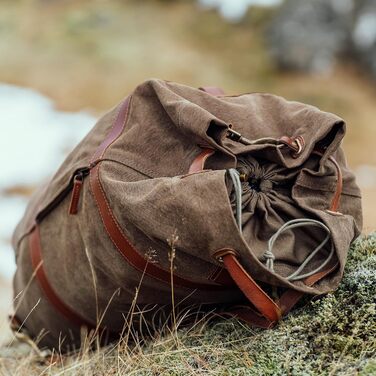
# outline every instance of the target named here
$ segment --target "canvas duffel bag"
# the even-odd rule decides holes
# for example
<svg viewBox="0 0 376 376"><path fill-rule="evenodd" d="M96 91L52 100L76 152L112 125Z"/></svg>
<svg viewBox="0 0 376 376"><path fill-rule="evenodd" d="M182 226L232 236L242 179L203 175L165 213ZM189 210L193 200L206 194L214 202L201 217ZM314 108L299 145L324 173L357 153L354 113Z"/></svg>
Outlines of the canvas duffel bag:
<svg viewBox="0 0 376 376"><path fill-rule="evenodd" d="M227 97L214 88L198 89L160 80L150 80L137 87L133 93L104 116L68 157L49 183L35 193L13 237L17 268L14 280L15 312L12 322L18 322L42 346L69 348L80 345L82 326L119 334L129 320L155 323L156 312L171 313L171 307L190 307L198 305L213 307L265 328L271 327L287 313L303 294L320 295L336 289L342 276L349 246L361 231L362 221L360 192L348 167L340 145L345 133L345 123L341 118L305 104L289 101L275 95L255 93Z"/></svg>

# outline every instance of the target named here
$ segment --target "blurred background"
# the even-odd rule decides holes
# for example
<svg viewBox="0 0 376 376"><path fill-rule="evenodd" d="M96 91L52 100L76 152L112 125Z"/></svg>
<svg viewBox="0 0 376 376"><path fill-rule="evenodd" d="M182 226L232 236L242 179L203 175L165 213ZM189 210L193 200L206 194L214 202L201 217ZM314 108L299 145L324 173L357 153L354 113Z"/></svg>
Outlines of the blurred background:
<svg viewBox="0 0 376 376"><path fill-rule="evenodd" d="M376 0L143 0L1 0L0 5L0 156L2 163L0 170L0 283L0 310L8 310L5 301L10 301L9 283L14 270L13 255L9 243L12 231L23 212L30 193L59 166L64 157L92 126L98 117L117 103L143 80L153 77L176 81L192 86L219 85L228 94L248 92L269 92L314 105L343 117L349 126L344 145L349 164L355 172L363 192L364 232L368 233L376 229L376 91Z"/></svg>

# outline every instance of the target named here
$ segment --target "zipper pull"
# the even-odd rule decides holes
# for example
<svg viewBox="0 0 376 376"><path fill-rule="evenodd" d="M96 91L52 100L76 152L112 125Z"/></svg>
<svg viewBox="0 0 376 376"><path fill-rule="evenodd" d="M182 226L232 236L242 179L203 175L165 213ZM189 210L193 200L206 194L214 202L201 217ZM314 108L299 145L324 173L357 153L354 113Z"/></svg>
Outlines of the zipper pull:
<svg viewBox="0 0 376 376"><path fill-rule="evenodd" d="M74 177L73 182L73 186L70 205L69 208L69 214L72 215L76 215L78 212L78 206L81 194L81 192L83 184L84 177L89 173L89 169L84 169L77 171L77 172Z"/></svg>

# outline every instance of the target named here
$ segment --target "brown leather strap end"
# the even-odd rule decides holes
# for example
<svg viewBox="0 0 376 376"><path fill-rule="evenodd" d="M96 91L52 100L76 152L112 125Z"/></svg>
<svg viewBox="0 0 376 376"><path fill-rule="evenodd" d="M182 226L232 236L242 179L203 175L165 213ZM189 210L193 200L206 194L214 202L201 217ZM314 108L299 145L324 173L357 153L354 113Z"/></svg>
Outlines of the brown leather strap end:
<svg viewBox="0 0 376 376"><path fill-rule="evenodd" d="M215 150L207 148L204 148L200 153L193 161L189 169L188 174L196 173L202 171L204 168L205 163L207 159L215 153Z"/></svg>
<svg viewBox="0 0 376 376"><path fill-rule="evenodd" d="M230 249L219 250L216 254L217 260L222 261L234 281L247 298L258 310L261 314L263 316L271 322L279 321L282 315L281 309L262 289L251 276L247 273L238 260L236 256L236 252Z"/></svg>

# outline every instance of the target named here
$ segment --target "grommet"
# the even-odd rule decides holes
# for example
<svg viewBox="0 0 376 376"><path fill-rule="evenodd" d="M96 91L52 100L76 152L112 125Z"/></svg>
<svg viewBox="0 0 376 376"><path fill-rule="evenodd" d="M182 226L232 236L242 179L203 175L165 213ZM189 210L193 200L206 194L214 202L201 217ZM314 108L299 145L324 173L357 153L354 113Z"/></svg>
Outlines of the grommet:
<svg viewBox="0 0 376 376"><path fill-rule="evenodd" d="M292 155L293 158L297 158L302 152L304 148L305 144L304 138L302 136L298 136L293 139L293 143L296 148L296 150Z"/></svg>

